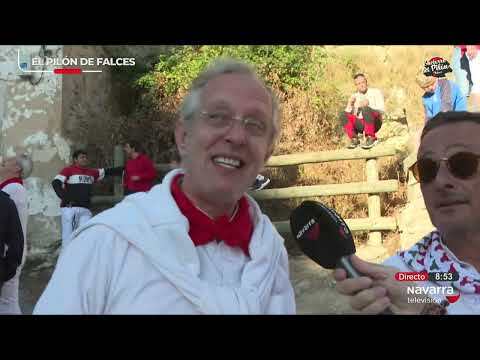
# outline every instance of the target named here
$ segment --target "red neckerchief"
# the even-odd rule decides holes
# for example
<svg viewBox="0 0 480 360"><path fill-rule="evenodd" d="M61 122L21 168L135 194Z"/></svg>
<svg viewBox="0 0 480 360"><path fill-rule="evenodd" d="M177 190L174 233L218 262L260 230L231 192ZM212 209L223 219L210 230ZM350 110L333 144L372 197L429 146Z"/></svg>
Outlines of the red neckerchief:
<svg viewBox="0 0 480 360"><path fill-rule="evenodd" d="M183 174L179 174L173 178L171 185L171 192L182 214L188 218L190 227L189 234L195 246L203 245L215 240L222 240L228 245L232 247L240 247L248 257L249 253L248 249L253 229L253 224L248 210L249 206L247 199L243 196L239 201L238 208L234 217L230 222L228 216L224 215L213 220L196 207L184 193L180 186L180 180Z"/></svg>
<svg viewBox="0 0 480 360"><path fill-rule="evenodd" d="M23 182L21 178L16 177L5 180L4 182L0 183L0 189L2 189L7 185L13 183L18 183L22 185L23 185Z"/></svg>

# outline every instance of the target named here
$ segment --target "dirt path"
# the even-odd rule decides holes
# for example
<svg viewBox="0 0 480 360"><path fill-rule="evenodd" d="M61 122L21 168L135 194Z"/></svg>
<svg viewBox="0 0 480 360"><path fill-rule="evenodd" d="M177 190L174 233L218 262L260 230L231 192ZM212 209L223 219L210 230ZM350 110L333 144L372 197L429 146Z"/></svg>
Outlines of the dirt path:
<svg viewBox="0 0 480 360"><path fill-rule="evenodd" d="M27 262L21 274L19 294L20 300L20 306L23 314L31 315L32 314L34 306L44 290L51 277L53 270L53 266L42 267L35 263Z"/></svg>
<svg viewBox="0 0 480 360"><path fill-rule="evenodd" d="M290 275L295 291L298 314L347 314L350 310L345 298L339 295L335 289L335 282L330 271L322 268L306 257L302 255L299 255L290 257Z"/></svg>

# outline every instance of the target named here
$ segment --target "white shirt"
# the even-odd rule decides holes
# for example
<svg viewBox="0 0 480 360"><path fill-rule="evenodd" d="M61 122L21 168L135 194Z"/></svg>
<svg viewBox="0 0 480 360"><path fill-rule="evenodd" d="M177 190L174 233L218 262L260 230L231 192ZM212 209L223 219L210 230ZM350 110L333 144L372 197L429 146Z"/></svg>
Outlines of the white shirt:
<svg viewBox="0 0 480 360"><path fill-rule="evenodd" d="M272 224L262 213L252 198L248 198L256 221L248 258L239 248L232 248L221 242L214 242L195 247L188 235L188 221L180 212L170 192L170 181L180 170L173 170L165 178L162 184L155 186L150 192L131 195L115 207L96 216L73 234L72 240L61 255L51 279L34 310L34 314L251 314L295 314L295 295L289 278L288 255L279 235Z"/></svg>
<svg viewBox="0 0 480 360"><path fill-rule="evenodd" d="M365 94L358 92L354 93L355 98L355 102L353 106L354 113L356 116L358 112L358 118L363 118L363 114L358 111L361 102L368 99L368 106L372 109L384 113L385 111L385 107L384 98L382 93L379 89L375 88L371 88L369 87ZM349 112L352 110L352 107L348 104L346 111Z"/></svg>
<svg viewBox="0 0 480 360"><path fill-rule="evenodd" d="M35 307L34 314L200 314L186 297L170 282L149 262L145 262L143 254L137 249L118 237L115 233L106 229L100 242L93 235L93 231L86 231L67 247L58 262L54 273L47 287ZM229 247L223 243L212 242L206 245L195 247L200 261L200 279L220 287L239 287L242 272L248 259L241 250ZM284 297L285 306L271 308L273 313L294 313L294 296L287 271L288 261L285 253L283 271L278 274L274 292Z"/></svg>

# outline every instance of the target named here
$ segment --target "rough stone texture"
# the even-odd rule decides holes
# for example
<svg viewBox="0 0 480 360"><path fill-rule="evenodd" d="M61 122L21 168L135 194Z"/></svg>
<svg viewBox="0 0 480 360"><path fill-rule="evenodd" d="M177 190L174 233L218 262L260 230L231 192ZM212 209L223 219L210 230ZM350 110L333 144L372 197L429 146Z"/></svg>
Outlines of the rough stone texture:
<svg viewBox="0 0 480 360"><path fill-rule="evenodd" d="M105 166L105 154L113 154L113 148L114 144L109 136L113 129L107 130L111 121L119 117L120 109L119 100L114 95L112 80L112 67L106 66L88 66L92 70L101 70L101 73L86 73L81 76L71 76L65 77L63 82L62 121L62 132L75 144L75 148L82 148L88 151L89 159L92 166ZM67 46L65 50L65 55L74 58L110 58L109 54L105 52L102 46Z"/></svg>
<svg viewBox="0 0 480 360"><path fill-rule="evenodd" d="M87 149L92 164L102 165L112 165L113 160L112 156L115 144L113 139L118 139L119 124L126 122L132 123L138 121L129 113L134 106L135 94L130 83L123 83L126 81L121 75L123 71L130 71L129 67L96 66L91 69L101 70L101 73L85 74L79 77L70 76L65 78L63 84L63 100L62 104L63 122L63 128L65 135L73 140L77 145ZM167 50L169 46L66 46L65 51L66 55L76 58L84 57L91 58L109 58L114 57L135 58L136 64L148 62L150 58L155 58L162 52Z"/></svg>
<svg viewBox="0 0 480 360"><path fill-rule="evenodd" d="M0 46L0 101L1 155L5 156L12 155L18 152L25 152L31 155L34 162L34 169L32 175L26 180L25 185L28 192L28 209L30 217L27 232L27 241L30 252L35 252L37 248L59 237L59 229L58 222L54 218L59 216L59 202L49 184L60 167L65 165L64 159L69 157L70 146L67 140L63 138L61 131L62 119L61 115L62 97L61 93L62 77L51 73L44 73L40 80L40 74L36 73L30 81L18 76L18 51L23 55L38 55L41 46ZM47 46L48 49L59 55L63 54L61 46ZM53 66L47 66L45 70L53 70Z"/></svg>
<svg viewBox="0 0 480 360"><path fill-rule="evenodd" d="M25 152L31 155L34 162L34 172L25 182L28 193L29 206L28 245L30 253L45 253L45 248L60 240L60 202L51 186L51 181L59 170L71 162L71 154L74 149L92 144L99 145L93 149L105 148L107 154L113 154L114 143L108 139L100 142L95 139L88 139L84 136L88 128L94 129L105 128L105 120L117 118L121 111L121 106L127 96L121 96L122 88L112 84L112 72L110 67L101 67L102 73L85 73L80 76L59 75L51 73L44 73L40 81L40 74L34 74L31 82L39 84L33 85L25 78L18 77L18 50L22 56L39 56L40 46L0 46L0 156L12 155L17 152ZM126 46L122 47L82 46L55 46L47 45L47 50L51 51L51 57L69 57L73 58L88 57L138 57L144 59L167 48L163 46L144 47ZM91 153L92 166L104 162L104 158L96 159L95 150ZM53 70L56 66L46 66L44 70ZM42 70L40 65L33 70Z"/></svg>

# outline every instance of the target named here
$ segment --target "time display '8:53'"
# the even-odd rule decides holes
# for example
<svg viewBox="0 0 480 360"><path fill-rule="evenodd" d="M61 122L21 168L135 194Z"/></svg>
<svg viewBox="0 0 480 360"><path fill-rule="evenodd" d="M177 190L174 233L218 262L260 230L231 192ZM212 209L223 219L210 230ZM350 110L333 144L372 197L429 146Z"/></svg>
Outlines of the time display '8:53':
<svg viewBox="0 0 480 360"><path fill-rule="evenodd" d="M434 273L429 273L429 280L434 282L439 281L458 281L460 275L456 272L432 272Z"/></svg>

